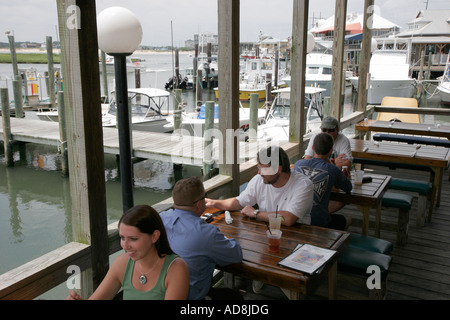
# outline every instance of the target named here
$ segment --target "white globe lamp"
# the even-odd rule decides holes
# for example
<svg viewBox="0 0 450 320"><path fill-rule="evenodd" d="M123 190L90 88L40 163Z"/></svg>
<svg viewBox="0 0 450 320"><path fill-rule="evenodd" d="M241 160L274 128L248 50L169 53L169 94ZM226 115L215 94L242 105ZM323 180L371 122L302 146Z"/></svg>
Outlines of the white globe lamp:
<svg viewBox="0 0 450 320"><path fill-rule="evenodd" d="M131 55L139 46L142 40L143 33L141 24L132 11L122 7L111 7L101 11L97 17L98 42L99 48L106 53L110 55L120 54Z"/></svg>
<svg viewBox="0 0 450 320"><path fill-rule="evenodd" d="M116 85L116 117L118 126L119 144L119 155L123 209L123 213L133 206L133 174L131 156L131 136L128 100L127 74L126 65L126 56L131 55L139 46L142 40L142 28L140 23L136 16L128 9L120 7L111 7L104 10L98 14L97 19L98 45L101 50L114 57L114 65Z"/></svg>

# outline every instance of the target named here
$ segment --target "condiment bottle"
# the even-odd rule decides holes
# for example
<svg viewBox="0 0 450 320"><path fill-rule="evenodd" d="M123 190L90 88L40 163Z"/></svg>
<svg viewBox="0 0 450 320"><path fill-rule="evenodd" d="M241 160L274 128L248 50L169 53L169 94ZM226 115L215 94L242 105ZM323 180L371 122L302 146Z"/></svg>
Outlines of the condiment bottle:
<svg viewBox="0 0 450 320"><path fill-rule="evenodd" d="M342 169L343 174L348 178L349 178L349 173L348 168L347 166L343 166Z"/></svg>

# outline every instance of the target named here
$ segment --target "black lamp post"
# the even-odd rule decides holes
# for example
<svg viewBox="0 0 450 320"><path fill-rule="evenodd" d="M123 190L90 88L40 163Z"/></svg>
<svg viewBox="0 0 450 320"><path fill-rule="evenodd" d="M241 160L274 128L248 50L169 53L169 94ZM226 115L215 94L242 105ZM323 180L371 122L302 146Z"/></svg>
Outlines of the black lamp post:
<svg viewBox="0 0 450 320"><path fill-rule="evenodd" d="M119 143L119 157L122 192L123 212L124 212L133 206L133 176L131 156L131 143L127 80L126 57L130 55L137 49L141 42L142 38L142 28L140 23L136 16L129 10L121 7L111 7L102 11L97 17L98 39L100 49L106 53L114 57L114 65L116 85L116 117L118 125Z"/></svg>

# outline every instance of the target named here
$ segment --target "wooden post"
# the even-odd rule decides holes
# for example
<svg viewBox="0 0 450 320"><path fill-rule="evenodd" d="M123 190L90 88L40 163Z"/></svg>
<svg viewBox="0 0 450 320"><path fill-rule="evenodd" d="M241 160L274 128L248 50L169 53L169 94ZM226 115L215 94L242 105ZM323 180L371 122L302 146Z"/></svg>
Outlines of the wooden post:
<svg viewBox="0 0 450 320"><path fill-rule="evenodd" d="M212 144L214 123L215 107L215 101L207 101L205 104L205 115L204 138L204 146L203 169L203 175L205 180L209 177L209 173L211 169L213 163L212 156Z"/></svg>
<svg viewBox="0 0 450 320"><path fill-rule="evenodd" d="M48 79L47 77L48 85L48 92L47 92L49 99L51 108L55 107L55 84L54 69L53 56L52 37L47 35L46 40L47 57L48 65Z"/></svg>
<svg viewBox="0 0 450 320"><path fill-rule="evenodd" d="M211 89L211 79L210 75L211 71L210 64L212 60L211 61L212 51L212 46L210 42L208 42L207 45L207 55L208 59L207 59L209 68L208 66L209 73L205 74L205 75L207 82L207 88L210 89Z"/></svg>
<svg viewBox="0 0 450 320"><path fill-rule="evenodd" d="M369 70L371 51L371 41L372 37L369 22L372 21L373 9L374 0L364 0L364 13L363 36L362 45L360 57L359 69L358 90L358 94L357 111L366 113L367 99L367 94L369 82L370 77Z"/></svg>
<svg viewBox="0 0 450 320"><path fill-rule="evenodd" d="M331 115L340 121L341 115L342 95L343 67L343 63L345 32L346 20L347 0L336 0L335 9L334 37L333 46L333 65L332 69L331 108Z"/></svg>
<svg viewBox="0 0 450 320"><path fill-rule="evenodd" d="M275 56L274 77L273 81L275 89L276 88L278 88L278 80L279 74L278 76L279 64L279 54L278 47L276 47L275 54Z"/></svg>
<svg viewBox="0 0 450 320"><path fill-rule="evenodd" d="M0 92L1 106L2 114L3 136L4 148L5 158L5 162L6 166L13 166L14 162L13 161L13 154L11 136L10 113L10 109L8 93L8 88L0 88Z"/></svg>
<svg viewBox="0 0 450 320"><path fill-rule="evenodd" d="M303 144L303 137L306 131L305 120L304 100L305 94L305 82L306 60L308 18L309 0L293 0L293 15L292 38L291 78L290 109L289 142L298 142L299 144L298 154L302 156L304 151Z"/></svg>
<svg viewBox="0 0 450 320"><path fill-rule="evenodd" d="M60 151L62 159L61 162L61 170L63 175L66 176L69 174L67 146L66 123L65 118L65 114L64 95L63 91L58 91L57 97L58 103L58 117L59 121L60 141Z"/></svg>
<svg viewBox="0 0 450 320"><path fill-rule="evenodd" d="M10 47L11 61L12 59L13 75L15 76L19 76L17 61L15 46L15 43L14 36L9 35L8 38Z"/></svg>
<svg viewBox="0 0 450 320"><path fill-rule="evenodd" d="M18 87L14 85L13 86L13 94L15 101L15 107L16 105L16 101L17 97L22 96L22 81L18 71L18 67L16 54L14 36L9 35L8 38L10 49L11 58L13 70L13 79L18 80L16 79L20 79L20 86ZM22 103L22 98L20 98L21 102L19 103ZM17 109L16 111L16 118L17 116ZM19 90L19 92L16 91Z"/></svg>
<svg viewBox="0 0 450 320"><path fill-rule="evenodd" d="M182 90L180 89L175 89L174 92L174 130L180 129L181 127L182 116L181 99Z"/></svg>
<svg viewBox="0 0 450 320"><path fill-rule="evenodd" d="M197 75L197 82L196 99L196 107L199 107L202 103L202 70L198 70L196 71Z"/></svg>
<svg viewBox="0 0 450 320"><path fill-rule="evenodd" d="M194 49L193 69L193 89L195 93L198 85L197 75L198 63L198 44L195 44Z"/></svg>
<svg viewBox="0 0 450 320"><path fill-rule="evenodd" d="M176 79L173 84L173 88L176 89L178 89L178 83L180 74L179 69L179 50L177 47L175 50L175 75Z"/></svg>
<svg viewBox="0 0 450 320"><path fill-rule="evenodd" d="M95 2L78 0L57 0L59 32L60 32L62 69L64 81L64 99L66 115L70 184L72 204L72 216L73 236L76 241L90 244L91 248L92 278L92 288L87 287L89 292L95 289L100 283L106 274L109 265L106 196L104 169L104 155L100 94L100 88L98 58L98 47Z"/></svg>
<svg viewBox="0 0 450 320"><path fill-rule="evenodd" d="M239 195L240 170L238 150L239 141L234 136L234 132L238 130L239 124L239 49L240 37L239 33L240 27L240 0L227 0L225 1L217 1L218 5L218 16L219 56L218 67L219 71L219 128L222 134L223 142L222 147L219 151L219 157L220 161L219 168L221 174L227 175L232 177L231 193L234 195Z"/></svg>
<svg viewBox="0 0 450 320"><path fill-rule="evenodd" d="M22 98L23 100L22 89L22 80L20 76L15 76L15 80L13 80L13 92L14 96L15 116L17 118L21 118L25 117L25 115L23 111Z"/></svg>
<svg viewBox="0 0 450 320"><path fill-rule="evenodd" d="M249 142L254 142L257 140L258 110L258 106L259 96L257 93L253 93L251 94L250 95L250 114L249 135Z"/></svg>
<svg viewBox="0 0 450 320"><path fill-rule="evenodd" d="M101 67L102 78L103 88L103 95L108 98L106 100L105 98L105 103L108 103L109 101L109 96L107 79L106 60L106 56L105 52L101 51L101 58L102 62Z"/></svg>

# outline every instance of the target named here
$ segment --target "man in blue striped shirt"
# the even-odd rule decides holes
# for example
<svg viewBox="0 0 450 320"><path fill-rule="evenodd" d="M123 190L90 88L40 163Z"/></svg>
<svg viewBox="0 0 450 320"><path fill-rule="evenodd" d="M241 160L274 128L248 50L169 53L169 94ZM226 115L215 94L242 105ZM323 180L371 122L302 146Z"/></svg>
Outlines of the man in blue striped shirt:
<svg viewBox="0 0 450 320"><path fill-rule="evenodd" d="M205 203L206 193L201 179L197 177L191 177L177 182L172 192L173 202L174 202L173 209L159 213L165 226L170 245L173 251L186 261L189 269L190 287L188 297L191 300L197 300L205 298L211 288L211 282L214 270L217 265L224 266L230 264L237 263L242 261L242 251L238 242L234 239L229 239L224 236L216 226L207 223L199 217L205 212Z"/></svg>

